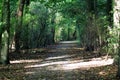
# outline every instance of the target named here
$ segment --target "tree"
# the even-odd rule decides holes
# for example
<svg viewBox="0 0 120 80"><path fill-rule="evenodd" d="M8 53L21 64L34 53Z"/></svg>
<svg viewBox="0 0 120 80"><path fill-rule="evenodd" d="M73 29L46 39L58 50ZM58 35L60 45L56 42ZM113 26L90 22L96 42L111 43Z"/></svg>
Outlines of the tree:
<svg viewBox="0 0 120 80"><path fill-rule="evenodd" d="M112 0L107 0L107 11L106 9L107 13L107 17L108 15L107 19L110 27L112 26L113 22L113 16L112 9L113 11L112 6Z"/></svg>
<svg viewBox="0 0 120 80"><path fill-rule="evenodd" d="M0 34L1 40L0 45L1 43L1 49L0 50L1 56L0 60L1 58L1 63L4 64L9 64L10 63L9 60L9 54L8 56L9 52L9 43L10 29L10 1L8 0L4 0L3 3L5 10L4 8L5 13L4 14L6 15L1 15L4 17L3 22L5 22L4 26L2 26L2 29L0 33L1 35ZM2 11L3 11L3 10L2 9Z"/></svg>
<svg viewBox="0 0 120 80"><path fill-rule="evenodd" d="M15 46L16 52L19 52L20 48L20 37L22 25L23 19L23 14L25 2L25 0L19 0L19 3L17 13L17 22L16 20L17 24L16 22L15 36Z"/></svg>
<svg viewBox="0 0 120 80"><path fill-rule="evenodd" d="M117 47L118 61L118 66L117 77L119 77L120 79L120 0L114 0L114 8L113 6L114 14L114 18L113 16L114 20L113 19L114 23L114 26L113 31L114 29L114 34L116 37L116 41L115 46Z"/></svg>
<svg viewBox="0 0 120 80"><path fill-rule="evenodd" d="M96 25L96 21L95 23L96 19L97 11L96 4L97 6L97 0L87 0L87 13L88 11L87 19L86 32L87 30L86 37L86 50L91 51L93 51L95 47L96 42L95 44L96 39L96 35L95 37L96 33L96 27L95 29Z"/></svg>

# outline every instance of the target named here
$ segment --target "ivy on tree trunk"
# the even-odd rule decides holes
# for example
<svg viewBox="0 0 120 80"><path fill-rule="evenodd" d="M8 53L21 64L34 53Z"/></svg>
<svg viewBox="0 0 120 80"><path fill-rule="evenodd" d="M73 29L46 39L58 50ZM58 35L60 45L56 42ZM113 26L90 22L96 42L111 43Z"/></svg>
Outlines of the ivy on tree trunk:
<svg viewBox="0 0 120 80"><path fill-rule="evenodd" d="M0 39L1 43L0 44L1 44L0 48L1 47L0 51L1 50L0 54L1 52L1 56L0 60L1 58L1 63L4 64L9 64L10 63L9 60L9 40L10 30L9 32L10 28L10 1L8 0L4 0L4 2L3 2L5 10L3 11L6 13L3 13L7 15L1 15L4 17L3 20L6 24L3 26L2 27L2 32L0 33L1 35L0 34L1 38L1 41Z"/></svg>

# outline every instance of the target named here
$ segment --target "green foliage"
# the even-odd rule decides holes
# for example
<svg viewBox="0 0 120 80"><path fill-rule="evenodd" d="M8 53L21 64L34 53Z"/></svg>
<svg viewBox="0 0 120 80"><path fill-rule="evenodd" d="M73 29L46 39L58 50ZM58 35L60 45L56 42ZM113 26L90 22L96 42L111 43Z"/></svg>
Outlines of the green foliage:
<svg viewBox="0 0 120 80"><path fill-rule="evenodd" d="M45 6L43 6L45 5L40 3L40 2L31 2L29 9L31 14L34 15L41 17L44 17L42 18L46 17L47 13L47 10Z"/></svg>
<svg viewBox="0 0 120 80"><path fill-rule="evenodd" d="M110 48L110 53L112 53L117 54L118 52L119 40L118 36L119 38L119 30L116 28L111 28L113 29L109 29L109 34L110 36L107 40L109 44L108 45L109 50Z"/></svg>
<svg viewBox="0 0 120 80"><path fill-rule="evenodd" d="M46 44L46 38L49 33L48 34L48 29L49 29L47 24L49 16L48 15L48 11L46 7L42 4L39 2L31 2L30 6L29 7L29 13L27 13L24 17L24 22L23 26L24 26L22 29L21 35L21 39L22 43L21 44L21 48L28 48L26 47L31 48L35 48L43 46L47 45ZM28 45L29 43L29 47Z"/></svg>
<svg viewBox="0 0 120 80"><path fill-rule="evenodd" d="M80 44L84 46L90 43L94 45L96 47L100 47L100 40L101 42L101 46L105 41L104 47L102 46L106 51L106 53L109 47L110 53L112 53L114 45L119 45L117 44L118 40L117 35L118 34L114 33L119 31L115 29L108 29L109 23L109 21L107 21L108 15L106 11L107 10L106 3L107 5L107 0L97 0L97 3L94 5L97 5L95 13L92 13L88 11L88 5L87 0L40 0L34 1L36 0L31 0L31 2L29 6L25 6L24 10L25 8L23 19L23 26L21 32L20 41L21 39L21 48L25 48L29 43L29 48L32 48L44 46L48 44L52 44L53 34L55 35L54 39L56 40L54 41L67 40L71 40L78 38L80 42ZM11 24L10 33L11 37L10 40L13 40L15 31L16 22L17 18L16 14L18 5L18 1L14 0L12 0L11 2L10 0L11 8L10 6L11 12ZM0 30L2 31L1 25L2 27L3 23L3 22L0 22ZM0 6L0 16L2 12L1 13L2 6ZM53 29L55 29L55 33L54 31ZM3 4L1 3L0 3L1 5Z"/></svg>
<svg viewBox="0 0 120 80"><path fill-rule="evenodd" d="M60 11L63 12L64 16L68 16L72 18L78 17L80 15L85 13L87 11L83 8L86 8L85 3L85 1L77 0L78 1L73 1L64 5L63 6L62 10Z"/></svg>

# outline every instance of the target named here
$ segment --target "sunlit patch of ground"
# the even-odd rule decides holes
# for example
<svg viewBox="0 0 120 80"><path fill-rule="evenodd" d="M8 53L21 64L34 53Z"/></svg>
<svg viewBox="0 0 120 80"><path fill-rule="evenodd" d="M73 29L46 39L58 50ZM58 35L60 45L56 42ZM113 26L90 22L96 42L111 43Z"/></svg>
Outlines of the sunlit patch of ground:
<svg viewBox="0 0 120 80"><path fill-rule="evenodd" d="M15 61L10 61L11 64L13 64L16 63L14 64L21 63L28 63L39 62L43 60L13 60Z"/></svg>
<svg viewBox="0 0 120 80"><path fill-rule="evenodd" d="M46 60L50 60L59 59L65 58L69 58L75 55L62 55L62 56L50 57L46 58Z"/></svg>
<svg viewBox="0 0 120 80"><path fill-rule="evenodd" d="M62 41L58 43L67 44L72 44L79 43L79 41Z"/></svg>
<svg viewBox="0 0 120 80"><path fill-rule="evenodd" d="M109 65L113 64L113 59L108 59L108 60L94 61L85 62L75 63L63 65L62 69L63 67L63 70L68 70L82 68L80 69L85 68L97 67Z"/></svg>
<svg viewBox="0 0 120 80"><path fill-rule="evenodd" d="M92 59L90 61L86 62L83 61L85 60L72 60L74 61L68 60L69 61L65 60L67 61L63 61L49 62L51 61L42 64L32 65L25 66L25 68L34 68L47 67L49 71L50 70L66 70L81 69L85 69L93 67L97 67L110 65L114 63L112 62L115 60L111 59L107 59L107 60L99 58L96 58ZM55 58L53 57L53 59L57 59ZM65 57L64 55L63 57ZM60 56L59 58L61 58Z"/></svg>

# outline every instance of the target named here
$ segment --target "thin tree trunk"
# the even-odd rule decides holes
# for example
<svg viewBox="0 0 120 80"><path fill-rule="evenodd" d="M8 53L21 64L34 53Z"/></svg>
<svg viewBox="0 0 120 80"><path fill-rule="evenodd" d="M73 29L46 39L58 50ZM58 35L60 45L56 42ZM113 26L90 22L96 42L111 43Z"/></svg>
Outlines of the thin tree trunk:
<svg viewBox="0 0 120 80"><path fill-rule="evenodd" d="M96 20L97 10L96 6L97 4L97 0L87 0L87 3L88 7L87 5L88 17L86 31L87 31L86 34L86 51L93 51L94 49L95 44L96 46L95 39L96 39L95 32L97 31L93 30L96 26Z"/></svg>
<svg viewBox="0 0 120 80"><path fill-rule="evenodd" d="M2 42L2 34L0 32L0 65L1 63L1 54Z"/></svg>
<svg viewBox="0 0 120 80"><path fill-rule="evenodd" d="M15 34L15 46L16 52L19 52L20 48L20 36L22 27L23 15L24 8L25 2L25 0L19 0L19 4L17 14L17 22L16 27L15 31L16 29Z"/></svg>
<svg viewBox="0 0 120 80"><path fill-rule="evenodd" d="M82 40L81 35L81 30L80 23L80 19L79 17L76 21L76 26L77 38L79 40L79 44L78 42L79 46L83 46L81 45L83 44L81 38Z"/></svg>
<svg viewBox="0 0 120 80"><path fill-rule="evenodd" d="M119 79L120 77L120 31L119 34L119 41L118 54L119 58L118 59L118 68L117 75L116 75Z"/></svg>
<svg viewBox="0 0 120 80"><path fill-rule="evenodd" d="M68 26L68 39L67 39L69 42L70 38L70 32L69 23Z"/></svg>
<svg viewBox="0 0 120 80"><path fill-rule="evenodd" d="M107 0L107 11L106 9L108 17L107 20L108 18L109 27L112 27L113 25L113 16L112 9L113 11L112 6L112 0Z"/></svg>
<svg viewBox="0 0 120 80"><path fill-rule="evenodd" d="M53 15L51 21L52 26L51 30L52 34L52 43L55 43L55 38L54 40L55 36L55 18L56 16L54 11L53 10Z"/></svg>
<svg viewBox="0 0 120 80"><path fill-rule="evenodd" d="M114 10L112 8L112 0L107 0L107 4L106 8L107 6L106 12L107 10L106 14L107 12L107 17L108 25L106 33L106 41L109 37L110 39L109 32L109 28L111 28L112 30L113 24L113 13L110 11ZM108 45L111 43L107 42L106 46L107 48L107 52L106 59L108 59L108 57L110 50L108 47Z"/></svg>

